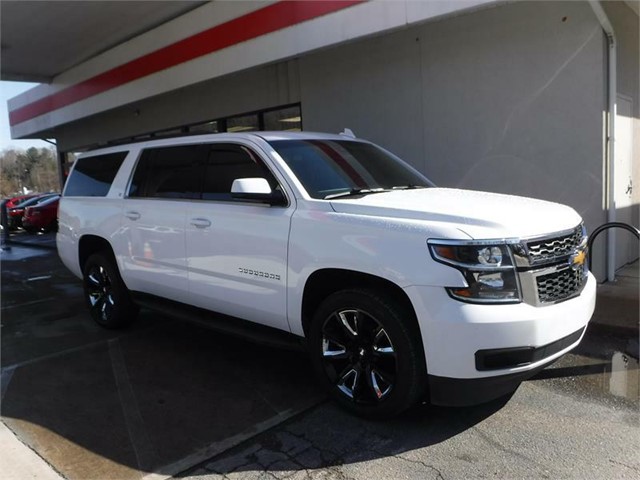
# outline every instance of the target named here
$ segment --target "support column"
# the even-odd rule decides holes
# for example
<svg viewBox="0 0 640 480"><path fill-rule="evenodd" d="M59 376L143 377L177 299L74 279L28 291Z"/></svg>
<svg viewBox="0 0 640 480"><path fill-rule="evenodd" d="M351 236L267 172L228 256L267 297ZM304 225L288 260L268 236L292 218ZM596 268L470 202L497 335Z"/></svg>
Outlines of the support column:
<svg viewBox="0 0 640 480"><path fill-rule="evenodd" d="M66 152L57 151L58 165L59 180L60 188L61 193L66 180L65 172L67 160L67 156Z"/></svg>

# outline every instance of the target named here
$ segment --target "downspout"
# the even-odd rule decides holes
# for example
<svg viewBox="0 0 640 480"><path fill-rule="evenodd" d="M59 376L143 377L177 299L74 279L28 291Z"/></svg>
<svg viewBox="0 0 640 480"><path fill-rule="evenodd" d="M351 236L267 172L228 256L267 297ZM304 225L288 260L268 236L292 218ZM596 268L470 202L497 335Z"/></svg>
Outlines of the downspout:
<svg viewBox="0 0 640 480"><path fill-rule="evenodd" d="M615 193L615 131L617 108L616 100L617 96L617 47L614 29L599 1L590 0L590 4L599 22L607 37L608 51L607 59L608 67L607 83L608 89L607 133L605 153L605 162L607 174L606 188L607 192L607 222L614 222L616 218ZM607 281L611 282L615 280L615 232L611 228L607 233Z"/></svg>

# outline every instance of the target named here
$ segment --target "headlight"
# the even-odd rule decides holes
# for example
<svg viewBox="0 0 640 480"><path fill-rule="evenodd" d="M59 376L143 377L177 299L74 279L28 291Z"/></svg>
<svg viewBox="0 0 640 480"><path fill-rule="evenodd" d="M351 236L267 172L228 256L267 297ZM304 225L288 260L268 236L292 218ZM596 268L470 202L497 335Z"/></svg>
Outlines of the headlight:
<svg viewBox="0 0 640 480"><path fill-rule="evenodd" d="M456 268L462 273L468 286L463 288L455 287L447 287L446 289L450 296L459 300L474 303L517 303L521 301L516 270L512 260L511 251L508 245L496 243L472 243L445 241L429 241L429 248L434 259L439 262Z"/></svg>

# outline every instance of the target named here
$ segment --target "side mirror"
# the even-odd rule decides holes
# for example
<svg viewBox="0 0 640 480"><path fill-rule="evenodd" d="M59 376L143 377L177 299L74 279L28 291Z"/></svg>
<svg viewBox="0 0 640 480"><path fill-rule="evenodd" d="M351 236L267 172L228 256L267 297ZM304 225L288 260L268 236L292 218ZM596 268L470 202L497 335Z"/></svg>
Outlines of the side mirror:
<svg viewBox="0 0 640 480"><path fill-rule="evenodd" d="M240 200L251 201L266 203L270 205L286 205L286 199L281 191L277 190L272 190L267 180L263 178L242 178L233 180L231 191L232 198Z"/></svg>

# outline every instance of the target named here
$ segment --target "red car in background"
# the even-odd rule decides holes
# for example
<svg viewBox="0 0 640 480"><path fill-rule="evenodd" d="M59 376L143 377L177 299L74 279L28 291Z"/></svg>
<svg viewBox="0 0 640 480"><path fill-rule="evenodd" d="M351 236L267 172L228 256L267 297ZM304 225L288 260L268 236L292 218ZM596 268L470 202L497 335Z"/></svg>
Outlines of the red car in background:
<svg viewBox="0 0 640 480"><path fill-rule="evenodd" d="M28 195L24 195L13 197L7 200L6 205L6 209L14 208L19 204L25 201L42 195L43 194L26 194Z"/></svg>
<svg viewBox="0 0 640 480"><path fill-rule="evenodd" d="M44 232L57 231L57 219L59 200L59 194L33 206L26 206L22 220L22 226L25 231L32 234L40 231Z"/></svg>
<svg viewBox="0 0 640 480"><path fill-rule="evenodd" d="M44 202L52 198L58 198L60 194L52 193L47 194L40 194L34 197L32 197L19 203L15 207L7 209L8 219L8 226L9 230L15 230L22 226L22 220L25 208L31 206Z"/></svg>

